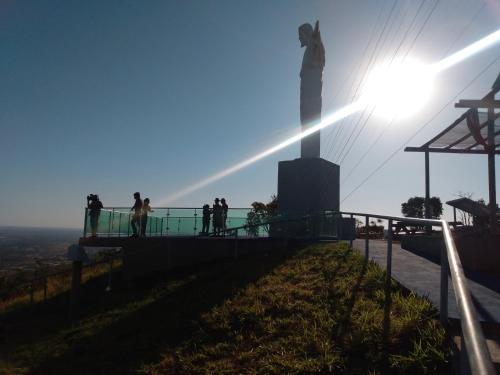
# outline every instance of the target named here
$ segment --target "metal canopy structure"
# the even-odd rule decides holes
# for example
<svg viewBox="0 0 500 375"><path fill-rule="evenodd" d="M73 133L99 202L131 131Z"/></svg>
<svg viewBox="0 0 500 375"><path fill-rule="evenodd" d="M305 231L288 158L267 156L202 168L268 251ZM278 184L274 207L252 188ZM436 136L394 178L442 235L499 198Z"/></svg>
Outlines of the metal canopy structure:
<svg viewBox="0 0 500 375"><path fill-rule="evenodd" d="M426 218L430 218L430 209L429 205L430 197L429 153L484 154L488 156L489 215L491 229L496 232L497 222L496 186L495 181L495 155L500 154L500 111L500 100L496 100L495 96L500 90L500 74L499 74L489 93L480 100L461 100L455 104L455 108L469 108L457 120L430 140L419 147L406 147L404 152L425 152L425 196Z"/></svg>
<svg viewBox="0 0 500 375"><path fill-rule="evenodd" d="M463 114L449 126L430 140L419 147L406 147L404 151L413 152L428 152L451 153L488 154L489 143L488 140L488 125L489 123L487 111L481 111L476 108L471 108ZM500 113L495 113L493 127L494 137L493 145L495 150L495 154L500 154Z"/></svg>

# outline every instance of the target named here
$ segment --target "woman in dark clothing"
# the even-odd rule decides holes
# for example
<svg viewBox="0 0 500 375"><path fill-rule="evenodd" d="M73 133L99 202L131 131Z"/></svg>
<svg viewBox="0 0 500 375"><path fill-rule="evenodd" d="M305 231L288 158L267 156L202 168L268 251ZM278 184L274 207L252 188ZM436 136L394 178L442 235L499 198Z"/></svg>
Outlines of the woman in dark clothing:
<svg viewBox="0 0 500 375"><path fill-rule="evenodd" d="M222 213L222 228L224 232L224 236L226 234L225 232L227 228L226 223L228 215L228 206L224 197L221 199Z"/></svg>
<svg viewBox="0 0 500 375"><path fill-rule="evenodd" d="M140 192L135 192L134 195L135 202L133 208L132 206L131 211L135 211L130 222L132 228L133 234L131 237L138 237L137 229L137 225L139 225L140 227L142 208L143 203L140 197Z"/></svg>
<svg viewBox="0 0 500 375"><path fill-rule="evenodd" d="M145 236L146 234L146 230L148 218L148 212L155 212L151 209L150 205L150 201L149 198L145 198L143 202L141 218L141 236Z"/></svg>

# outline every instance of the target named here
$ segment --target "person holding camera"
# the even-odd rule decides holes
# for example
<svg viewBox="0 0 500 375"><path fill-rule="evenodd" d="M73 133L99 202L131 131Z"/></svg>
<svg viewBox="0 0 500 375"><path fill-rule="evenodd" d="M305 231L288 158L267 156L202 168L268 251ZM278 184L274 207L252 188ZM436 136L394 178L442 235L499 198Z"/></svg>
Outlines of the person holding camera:
<svg viewBox="0 0 500 375"><path fill-rule="evenodd" d="M97 194L89 194L87 197L87 207L89 212L90 222L92 237L97 237L98 224L100 213L103 205L99 198Z"/></svg>
<svg viewBox="0 0 500 375"><path fill-rule="evenodd" d="M208 235L210 224L210 220L212 211L209 206L208 204L204 204L202 208L203 209L202 224L202 230L200 234L201 235Z"/></svg>

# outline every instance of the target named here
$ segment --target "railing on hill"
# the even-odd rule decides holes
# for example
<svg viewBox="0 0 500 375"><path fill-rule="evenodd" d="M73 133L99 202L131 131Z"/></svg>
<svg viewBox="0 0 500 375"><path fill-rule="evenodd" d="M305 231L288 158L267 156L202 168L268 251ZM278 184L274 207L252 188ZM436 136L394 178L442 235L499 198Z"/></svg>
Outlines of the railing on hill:
<svg viewBox="0 0 500 375"><path fill-rule="evenodd" d="M146 226L145 232L147 236L187 236L198 235L202 229L203 212L202 208L153 208L153 212L149 214ZM101 210L98 221L97 234L98 237L126 237L133 234L131 223L133 213L129 207L106 207ZM226 223L226 227L237 227L245 224L247 220L247 215L251 208L229 208ZM91 222L88 208L85 208L84 229L83 238L92 234ZM213 232L213 222L211 219L209 232Z"/></svg>
<svg viewBox="0 0 500 375"><path fill-rule="evenodd" d="M28 303L31 304L44 301L66 291L70 290L72 271L70 264L66 268L54 271L48 270L38 270L33 275L22 282L13 286L7 290L0 291L0 311L4 311L15 306ZM109 250L101 253L100 259L96 260L92 260L82 265L82 284L95 277L103 275L107 273L107 280L106 291L111 291L112 283L112 276L113 268L117 261L121 261L122 255L121 251Z"/></svg>
<svg viewBox="0 0 500 375"><path fill-rule="evenodd" d="M444 220L423 219L350 212L341 212L342 215L365 217L365 227L368 233L370 218L388 220L387 243L387 262L386 269L388 286L390 287L392 266L392 249L393 225L397 222L420 226L437 226L442 228L444 246L442 247L441 258L440 309L440 319L443 324L447 325L448 313L448 270L450 274L461 321L462 335L462 352L467 354L461 357L461 373L467 373L469 369L472 374L495 374L484 336L478 320L476 310L473 304L463 269L451 232L449 224ZM365 235L365 257L369 260L369 233Z"/></svg>
<svg viewBox="0 0 500 375"><path fill-rule="evenodd" d="M261 217L249 215L251 208L229 208L226 223L226 229L220 234L230 234L237 230L239 236L258 237L298 235L302 237L321 236L334 237L338 236L338 220L340 215L333 211L326 211L304 216L276 216L266 221ZM203 222L203 210L199 208L154 208L152 213L148 215L145 233L147 237L170 236L196 236L202 234ZM101 209L96 233L97 237L127 237L133 234L131 223L134 214L129 208L116 207ZM89 209L85 209L83 238L92 234L91 223ZM207 235L214 235L213 220L211 216L209 228Z"/></svg>
<svg viewBox="0 0 500 375"><path fill-rule="evenodd" d="M328 239L338 239L341 231L341 224L340 220L341 216L338 212L332 211L323 211L317 213L299 216L295 215L278 215L265 220L247 220L245 224L235 227L228 227L222 231L222 235L240 237L243 235L247 237L278 237L287 238L292 237L297 238Z"/></svg>

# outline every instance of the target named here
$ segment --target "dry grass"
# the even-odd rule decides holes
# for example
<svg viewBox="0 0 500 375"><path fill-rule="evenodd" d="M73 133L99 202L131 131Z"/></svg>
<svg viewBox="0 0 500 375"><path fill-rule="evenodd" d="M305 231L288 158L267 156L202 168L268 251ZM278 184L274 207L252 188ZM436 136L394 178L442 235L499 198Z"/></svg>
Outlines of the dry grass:
<svg viewBox="0 0 500 375"><path fill-rule="evenodd" d="M33 303L39 303L68 291L71 286L71 267L65 271L59 272L55 275L44 278L39 278L32 284L28 284L12 293L6 298L0 300L0 313L10 311L32 303L31 300L31 293L33 293ZM102 263L98 264L91 264L82 268L82 284L90 280L109 272L109 263ZM121 267L121 259L113 261L113 267ZM46 280L46 291L45 288L45 278ZM33 292L30 291L33 287Z"/></svg>

